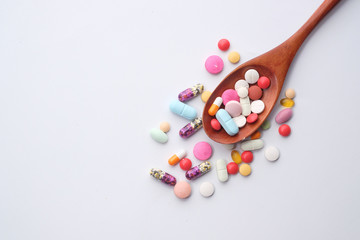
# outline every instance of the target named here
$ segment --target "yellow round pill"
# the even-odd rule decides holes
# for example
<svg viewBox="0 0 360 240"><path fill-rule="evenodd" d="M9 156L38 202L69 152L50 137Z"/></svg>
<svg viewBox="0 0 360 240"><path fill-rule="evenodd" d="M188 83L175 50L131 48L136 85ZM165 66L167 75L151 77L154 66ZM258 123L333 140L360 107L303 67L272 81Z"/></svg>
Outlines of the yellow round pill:
<svg viewBox="0 0 360 240"><path fill-rule="evenodd" d="M239 152L235 150L234 149L231 153L231 157L233 161L237 164L240 164L242 161L241 156Z"/></svg>
<svg viewBox="0 0 360 240"><path fill-rule="evenodd" d="M233 51L229 53L228 55L228 59L231 63L235 63L234 64L239 62L240 60L240 54L238 52L234 51Z"/></svg>
<svg viewBox="0 0 360 240"><path fill-rule="evenodd" d="M292 99L288 98L284 98L280 100L280 104L285 107L289 108L293 107L295 103L294 102Z"/></svg>
<svg viewBox="0 0 360 240"><path fill-rule="evenodd" d="M244 163L240 165L239 170L240 174L244 176L247 176L251 174L251 168L249 164Z"/></svg>
<svg viewBox="0 0 360 240"><path fill-rule="evenodd" d="M170 129L170 124L168 122L164 121L165 122L161 122L160 125L160 130L164 132L165 133L169 131Z"/></svg>
<svg viewBox="0 0 360 240"><path fill-rule="evenodd" d="M208 91L204 91L201 96L201 99L205 104L211 95L213 93L209 91Z"/></svg>
<svg viewBox="0 0 360 240"><path fill-rule="evenodd" d="M285 95L287 98L293 99L294 98L296 94L294 89L289 88L289 89L286 90Z"/></svg>

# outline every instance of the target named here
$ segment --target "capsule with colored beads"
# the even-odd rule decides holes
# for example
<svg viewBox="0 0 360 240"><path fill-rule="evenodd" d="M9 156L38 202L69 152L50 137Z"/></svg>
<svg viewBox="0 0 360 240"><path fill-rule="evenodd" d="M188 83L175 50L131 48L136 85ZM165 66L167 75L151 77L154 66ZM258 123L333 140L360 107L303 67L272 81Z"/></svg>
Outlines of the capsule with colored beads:
<svg viewBox="0 0 360 240"><path fill-rule="evenodd" d="M223 99L221 97L217 97L211 106L208 111L208 113L210 116L214 116L222 104L223 103Z"/></svg>
<svg viewBox="0 0 360 240"><path fill-rule="evenodd" d="M173 176L161 170L156 168L152 168L150 171L150 175L164 183L169 185L174 186L176 183L176 178Z"/></svg>
<svg viewBox="0 0 360 240"><path fill-rule="evenodd" d="M182 159L186 156L186 151L182 149L183 150L181 150L175 154L171 156L168 160L168 163L171 165L175 165Z"/></svg>
<svg viewBox="0 0 360 240"><path fill-rule="evenodd" d="M196 84L196 85L181 92L178 96L179 101L184 102L189 100L195 97L201 93L203 92L204 88L205 87L201 84Z"/></svg>
<svg viewBox="0 0 360 240"><path fill-rule="evenodd" d="M185 173L186 178L189 180L193 180L205 174L210 171L211 167L211 166L210 162L206 161L194 167L189 170Z"/></svg>
<svg viewBox="0 0 360 240"><path fill-rule="evenodd" d="M189 123L181 129L180 129L179 133L180 137L185 138L187 138L191 136L200 129L201 129L203 125L202 124L202 119L200 118L196 118L195 120Z"/></svg>

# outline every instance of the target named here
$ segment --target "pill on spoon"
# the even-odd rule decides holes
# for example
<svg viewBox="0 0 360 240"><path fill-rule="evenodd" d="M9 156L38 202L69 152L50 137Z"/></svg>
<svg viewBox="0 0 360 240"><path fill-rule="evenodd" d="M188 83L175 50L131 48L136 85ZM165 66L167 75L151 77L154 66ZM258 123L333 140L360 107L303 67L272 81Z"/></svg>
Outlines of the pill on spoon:
<svg viewBox="0 0 360 240"><path fill-rule="evenodd" d="M250 84L254 84L258 81L259 77L259 73L254 69L248 69L250 70L246 71L245 76L245 80Z"/></svg>
<svg viewBox="0 0 360 240"><path fill-rule="evenodd" d="M234 88L235 90L241 87L244 87L249 88L249 83L246 81L242 79L240 80L239 80L235 83Z"/></svg>

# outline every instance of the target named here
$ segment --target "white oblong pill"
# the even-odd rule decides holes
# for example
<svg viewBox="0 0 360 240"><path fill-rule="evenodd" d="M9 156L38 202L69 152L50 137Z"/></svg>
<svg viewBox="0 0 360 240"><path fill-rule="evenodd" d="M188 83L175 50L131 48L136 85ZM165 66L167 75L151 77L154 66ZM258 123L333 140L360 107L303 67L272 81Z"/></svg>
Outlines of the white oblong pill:
<svg viewBox="0 0 360 240"><path fill-rule="evenodd" d="M250 70L246 71L245 76L245 80L250 84L254 84L258 81L259 77L259 73L254 69L248 69Z"/></svg>
<svg viewBox="0 0 360 240"><path fill-rule="evenodd" d="M236 89L237 92L240 98L244 98L248 96L248 88L244 87L240 87Z"/></svg>
<svg viewBox="0 0 360 240"><path fill-rule="evenodd" d="M226 165L226 161L223 159L218 159L216 162L216 169L218 180L221 182L226 182L228 179L228 174Z"/></svg>
<svg viewBox="0 0 360 240"><path fill-rule="evenodd" d="M244 115L240 115L240 116L233 118L233 120L239 128L241 128L245 126L246 122L246 117Z"/></svg>
<svg viewBox="0 0 360 240"><path fill-rule="evenodd" d="M255 113L259 114L263 112L265 108L265 105L263 101L261 100L256 100L252 102L251 105L251 110L254 114Z"/></svg>
<svg viewBox="0 0 360 240"><path fill-rule="evenodd" d="M249 88L249 85L247 81L243 80L238 80L235 84L234 89L236 90L241 87L244 87Z"/></svg>
<svg viewBox="0 0 360 240"><path fill-rule="evenodd" d="M263 148L264 144L263 140L259 139L255 139L257 140L251 140L245 141L240 144L240 148L244 151L250 151L257 150Z"/></svg>
<svg viewBox="0 0 360 240"><path fill-rule="evenodd" d="M264 154L266 159L270 161L274 161L278 160L278 159L280 155L280 153L279 149L273 146L270 146L266 148Z"/></svg>
<svg viewBox="0 0 360 240"><path fill-rule="evenodd" d="M251 109L250 100L248 96L244 98L240 98L240 102L242 107L242 115L247 116L251 114Z"/></svg>
<svg viewBox="0 0 360 240"><path fill-rule="evenodd" d="M209 197L213 195L215 188L214 190L214 185L212 183L208 182L203 182L200 186L200 194L204 197Z"/></svg>

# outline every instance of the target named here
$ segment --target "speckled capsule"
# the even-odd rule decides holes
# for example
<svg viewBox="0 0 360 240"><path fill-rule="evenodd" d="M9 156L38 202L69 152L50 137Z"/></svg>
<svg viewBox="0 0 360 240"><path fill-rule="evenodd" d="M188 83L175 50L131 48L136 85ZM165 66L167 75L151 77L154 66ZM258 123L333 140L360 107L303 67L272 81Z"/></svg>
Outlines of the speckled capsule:
<svg viewBox="0 0 360 240"><path fill-rule="evenodd" d="M156 168L152 168L150 171L150 175L164 183L169 185L174 186L176 183L176 178L173 176L161 170Z"/></svg>
<svg viewBox="0 0 360 240"><path fill-rule="evenodd" d="M189 123L181 129L180 129L179 133L180 137L185 138L187 138L191 136L200 129L201 129L203 125L202 124L202 120L201 118L197 118L193 121Z"/></svg>
<svg viewBox="0 0 360 240"><path fill-rule="evenodd" d="M196 85L181 92L178 96L179 101L184 102L189 100L193 98L202 93L204 89L204 85L200 84L196 84Z"/></svg>
<svg viewBox="0 0 360 240"><path fill-rule="evenodd" d="M193 180L205 174L211 170L211 166L210 162L207 161L200 164L199 165L192 168L185 173L186 178L189 180Z"/></svg>

